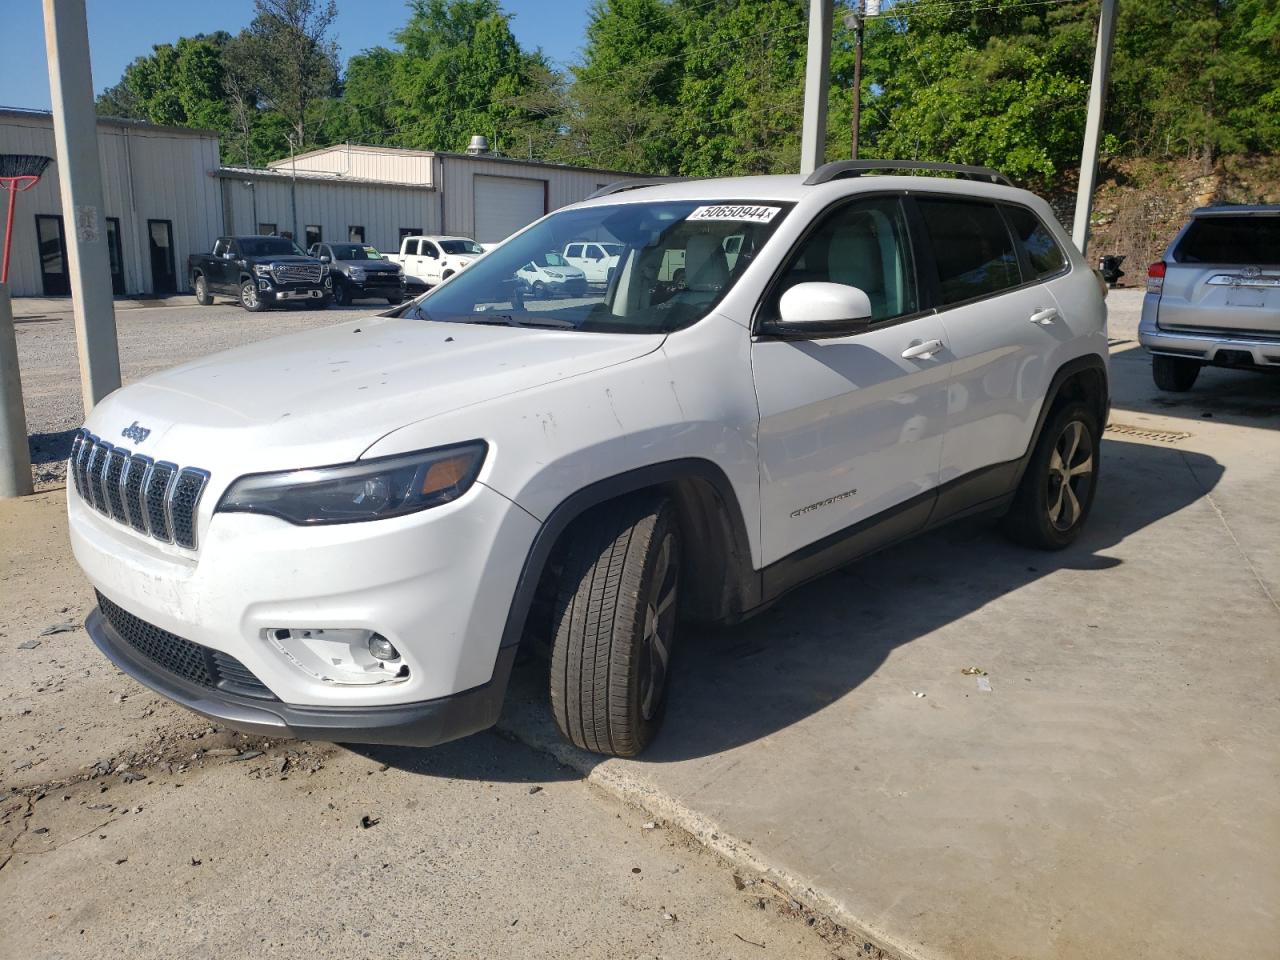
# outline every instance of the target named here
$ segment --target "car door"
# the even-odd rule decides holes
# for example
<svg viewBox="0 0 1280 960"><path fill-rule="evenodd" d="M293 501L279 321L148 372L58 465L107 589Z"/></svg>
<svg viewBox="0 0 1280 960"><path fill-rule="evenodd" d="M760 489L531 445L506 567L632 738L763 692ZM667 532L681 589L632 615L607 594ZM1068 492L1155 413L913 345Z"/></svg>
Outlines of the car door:
<svg viewBox="0 0 1280 960"><path fill-rule="evenodd" d="M568 244L564 249L563 256L566 262L587 272L584 251L586 245L581 243Z"/></svg>
<svg viewBox="0 0 1280 960"><path fill-rule="evenodd" d="M905 208L897 195L855 198L824 214L795 248L760 308L760 317L776 317L780 295L796 283L813 281L841 283L863 289L872 304L872 324L849 336L804 341L756 338L752 348L752 366L760 412L758 445L761 477L761 537L766 565L791 556L829 562L850 544L869 549L877 539L890 539L918 530L927 519L938 477L946 418L946 394L949 360L941 324L931 310L923 309Z"/></svg>
<svg viewBox="0 0 1280 960"><path fill-rule="evenodd" d="M1026 251L1021 250L999 205L976 197L916 196L924 247L921 259L933 260L936 303L953 361L948 396L948 422L940 478L942 485L990 477L991 497L1004 493L1003 480L1012 478L1016 462L1026 450L1051 377L1051 355L1063 336L1071 336L1052 292L1021 263ZM1057 265L1066 267L1066 257L1058 250ZM1050 244L1053 238L1036 222Z"/></svg>
<svg viewBox="0 0 1280 960"><path fill-rule="evenodd" d="M239 284L238 249L233 239L222 239L215 247L212 267L213 273L211 288L224 293L238 293Z"/></svg>
<svg viewBox="0 0 1280 960"><path fill-rule="evenodd" d="M421 239L420 244L420 254L419 261L421 265L421 276L428 284L438 284L442 279L442 253L439 247L432 241Z"/></svg>

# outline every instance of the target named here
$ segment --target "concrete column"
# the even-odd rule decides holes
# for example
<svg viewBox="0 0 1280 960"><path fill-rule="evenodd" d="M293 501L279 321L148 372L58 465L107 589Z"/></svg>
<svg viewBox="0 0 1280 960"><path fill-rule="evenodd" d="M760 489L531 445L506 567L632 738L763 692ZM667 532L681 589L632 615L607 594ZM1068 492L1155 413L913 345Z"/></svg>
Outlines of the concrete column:
<svg viewBox="0 0 1280 960"><path fill-rule="evenodd" d="M1085 254L1089 231L1089 223L1096 185L1098 154L1104 116L1116 11L1116 0L1102 0L1093 68L1072 233L1073 242Z"/></svg>
<svg viewBox="0 0 1280 960"><path fill-rule="evenodd" d="M27 430L10 296L8 286L0 283L0 499L27 495L33 492Z"/></svg>
<svg viewBox="0 0 1280 960"><path fill-rule="evenodd" d="M90 58L84 0L43 0L46 45L62 209L66 231L69 273L85 414L99 401L121 384L105 218L103 208L97 128L90 70Z"/></svg>
<svg viewBox="0 0 1280 960"><path fill-rule="evenodd" d="M809 174L825 162L825 148L827 117L827 101L830 73L830 53L833 28L833 0L810 0L805 96L804 103L800 171L803 176Z"/></svg>

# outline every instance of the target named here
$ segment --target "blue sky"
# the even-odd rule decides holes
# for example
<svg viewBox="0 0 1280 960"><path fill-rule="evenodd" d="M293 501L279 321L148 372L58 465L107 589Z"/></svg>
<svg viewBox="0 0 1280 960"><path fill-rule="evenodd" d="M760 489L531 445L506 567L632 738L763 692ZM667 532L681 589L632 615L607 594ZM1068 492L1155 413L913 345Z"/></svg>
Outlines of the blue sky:
<svg viewBox="0 0 1280 960"><path fill-rule="evenodd" d="M224 30L235 34L252 20L253 0L86 0L94 88L96 93L118 81L125 66L138 56L149 53L154 44L174 41L180 36ZM0 0L6 11L0 37L0 105L47 109L50 105L41 0ZM526 49L541 47L548 57L558 62L573 60L581 46L588 15L588 1L552 3L548 0L503 0L503 7L514 16L512 30ZM391 36L408 19L405 0L339 0L339 17L334 31L343 64L349 56L374 45L391 45Z"/></svg>

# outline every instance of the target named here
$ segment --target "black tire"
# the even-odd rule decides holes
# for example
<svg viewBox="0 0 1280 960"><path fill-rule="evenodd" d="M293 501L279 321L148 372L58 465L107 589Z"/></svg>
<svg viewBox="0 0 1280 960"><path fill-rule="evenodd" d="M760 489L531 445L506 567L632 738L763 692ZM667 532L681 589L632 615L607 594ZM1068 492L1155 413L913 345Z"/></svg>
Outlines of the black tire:
<svg viewBox="0 0 1280 960"><path fill-rule="evenodd" d="M395 306L403 303L405 299L403 295L397 295L393 296L389 296L386 298L389 305Z"/></svg>
<svg viewBox="0 0 1280 960"><path fill-rule="evenodd" d="M546 286L540 281L535 281L532 285L531 294L534 299L545 299L546 295Z"/></svg>
<svg viewBox="0 0 1280 960"><path fill-rule="evenodd" d="M665 708L672 646L677 617L680 570L680 539L674 508L666 497L641 496L599 507L582 518L572 532L555 601L550 679L550 703L555 722L566 739L584 750L618 756L635 756L647 747L660 727Z"/></svg>
<svg viewBox="0 0 1280 960"><path fill-rule="evenodd" d="M213 299L208 290L206 278L202 275L198 275L194 281L194 294L198 305L207 306L213 304Z"/></svg>
<svg viewBox="0 0 1280 960"><path fill-rule="evenodd" d="M335 284L333 288L332 298L334 303L339 306L345 306L350 304L352 298L349 290L345 285L339 284Z"/></svg>
<svg viewBox="0 0 1280 960"><path fill-rule="evenodd" d="M1071 544L1079 535L1089 515L1096 492L1100 461L1100 430L1095 410L1085 403L1073 400L1052 411L1037 439L1036 447L1020 483L1012 506L1004 521L1005 532L1014 540L1026 546L1047 550L1059 550Z"/></svg>
<svg viewBox="0 0 1280 960"><path fill-rule="evenodd" d="M1152 370L1154 382L1159 389L1172 392L1184 392L1190 390L1196 381L1203 363L1197 359L1156 354L1152 356Z"/></svg>
<svg viewBox="0 0 1280 960"><path fill-rule="evenodd" d="M261 312L266 309L266 305L258 295L257 286L255 280L249 279L242 283L240 289L240 304L247 312Z"/></svg>

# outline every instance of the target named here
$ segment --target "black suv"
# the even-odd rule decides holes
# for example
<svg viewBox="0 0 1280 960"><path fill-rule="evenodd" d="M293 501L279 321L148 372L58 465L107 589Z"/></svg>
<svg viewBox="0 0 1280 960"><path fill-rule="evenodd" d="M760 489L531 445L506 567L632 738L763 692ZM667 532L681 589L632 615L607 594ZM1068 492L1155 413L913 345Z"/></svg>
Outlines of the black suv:
<svg viewBox="0 0 1280 960"><path fill-rule="evenodd" d="M405 299L405 280L400 265L389 260L370 245L353 242L313 244L309 251L310 255L329 265L331 272L333 301L341 306L362 298L380 298L395 306Z"/></svg>

